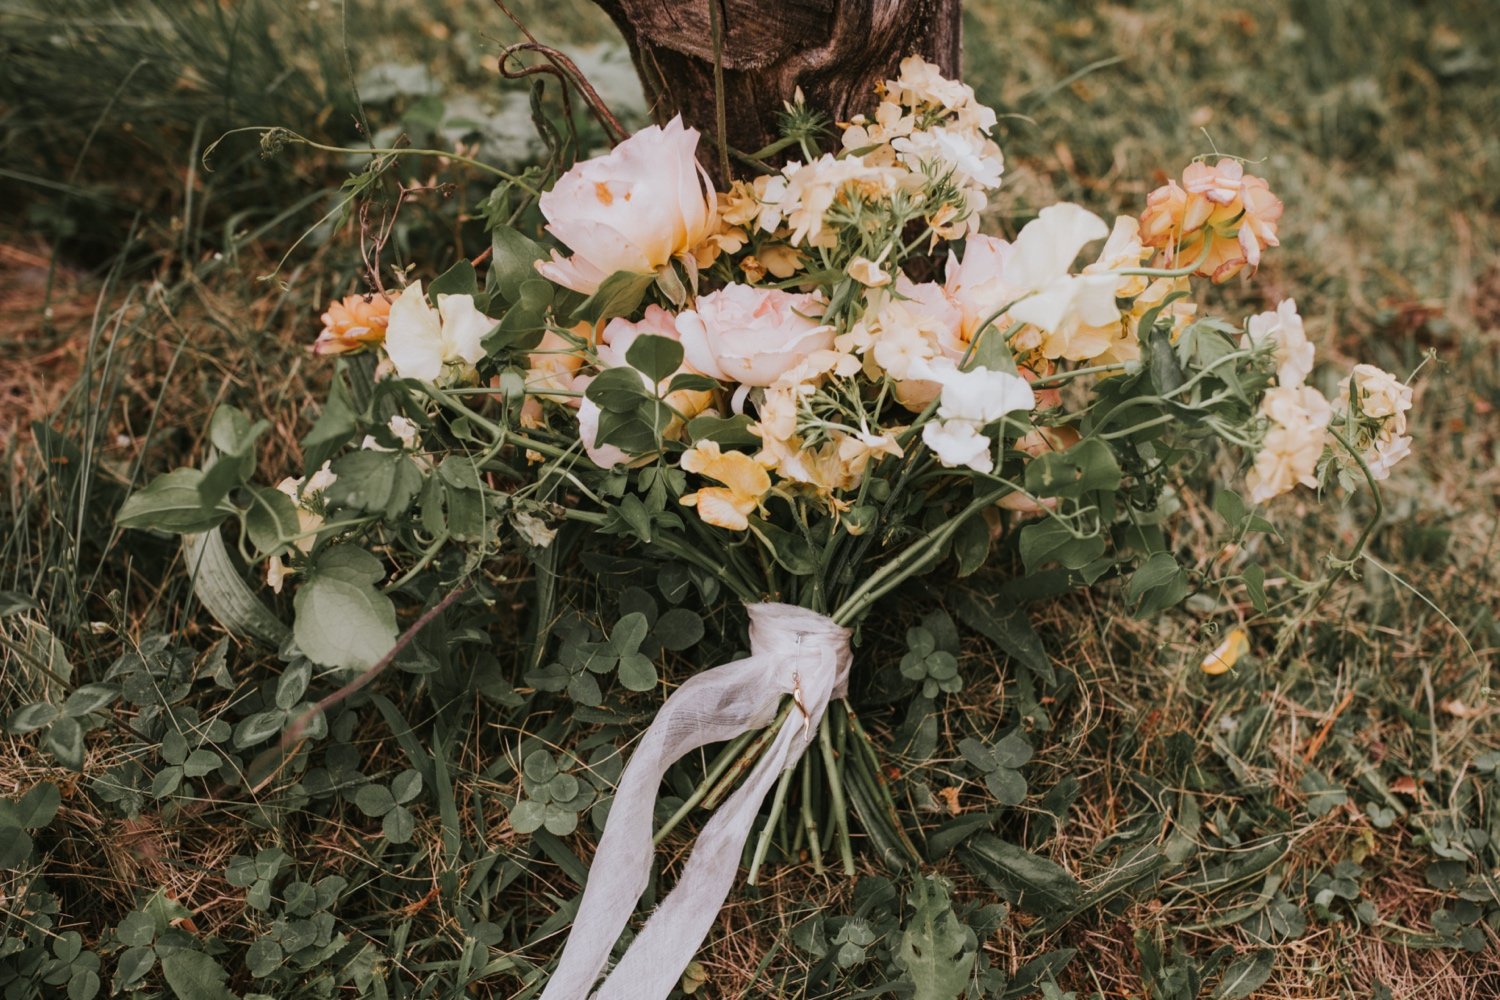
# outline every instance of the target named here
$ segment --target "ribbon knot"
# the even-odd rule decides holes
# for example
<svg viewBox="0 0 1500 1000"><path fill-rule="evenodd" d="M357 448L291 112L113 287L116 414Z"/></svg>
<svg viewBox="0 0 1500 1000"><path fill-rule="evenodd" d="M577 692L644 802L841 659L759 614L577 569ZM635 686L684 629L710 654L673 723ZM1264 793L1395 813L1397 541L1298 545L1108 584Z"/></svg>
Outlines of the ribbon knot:
<svg viewBox="0 0 1500 1000"><path fill-rule="evenodd" d="M852 658L850 631L817 612L790 605L763 603L749 605L751 655L693 676L667 699L622 773L570 935L541 1000L586 1000L650 878L652 827L657 790L667 768L690 751L772 723L782 696L795 693L802 717L788 716L747 778L706 823L674 889L658 907L594 997L599 1000L665 1000L715 920L731 887L756 814L778 775L800 759L832 698L844 695Z"/></svg>

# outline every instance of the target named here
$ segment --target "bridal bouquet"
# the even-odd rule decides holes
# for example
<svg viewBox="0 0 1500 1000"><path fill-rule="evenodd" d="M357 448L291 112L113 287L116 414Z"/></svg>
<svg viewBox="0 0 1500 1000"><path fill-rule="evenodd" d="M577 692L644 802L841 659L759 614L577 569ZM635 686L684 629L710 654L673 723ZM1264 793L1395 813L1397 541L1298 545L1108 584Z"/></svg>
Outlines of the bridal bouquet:
<svg viewBox="0 0 1500 1000"><path fill-rule="evenodd" d="M676 888L641 929L598 996L665 997L714 921L767 795L772 805L750 858L757 869L783 816L795 816L793 849L820 865L827 850L852 874L851 808L873 845L893 864L918 860L868 738L842 698L855 665L850 641L880 599L920 573L966 576L1014 540L1026 570L1080 585L1123 573L1128 596L1145 615L1181 602L1193 585L1161 526L1175 479L1216 438L1244 454L1247 505L1224 484L1243 531L1262 523L1252 508L1300 486L1324 492L1379 481L1406 452L1411 389L1388 373L1360 364L1327 396L1311 383L1315 353L1291 300L1240 325L1200 314L1192 283L1251 274L1276 243L1282 203L1236 159L1199 160L1113 225L1073 203L1045 206L1009 240L983 232L982 217L1005 173L992 110L915 56L878 89L874 112L835 125L797 100L785 107L782 141L738 157L746 178L716 191L698 162L702 137L676 120L646 128L556 177L512 177L488 201L493 237L487 262L462 262L440 276L330 305L315 352L374 356L373 378L353 391L339 387L308 439L305 475L272 488L253 485L255 424L237 411L220 411L210 436L218 452L205 469L171 472L131 499L120 523L201 534L234 519L245 556L265 564L269 588L296 588L293 639L304 656L329 667L368 669L395 643L399 586L440 563L453 580L479 573L484 557L509 543L544 554L564 521L582 522L611 544L688 567L749 606L750 656L691 677L669 696L622 775L570 939L545 998L589 996L648 879L657 785L672 762L702 745L728 744L668 827L705 802L715 807ZM598 703L601 681L644 692L659 686L655 666L633 646L552 681L582 704ZM955 687L954 658L916 642L901 671L931 696ZM1262 572L1247 565L1242 582L1263 611ZM546 230L510 224L538 210Z"/></svg>

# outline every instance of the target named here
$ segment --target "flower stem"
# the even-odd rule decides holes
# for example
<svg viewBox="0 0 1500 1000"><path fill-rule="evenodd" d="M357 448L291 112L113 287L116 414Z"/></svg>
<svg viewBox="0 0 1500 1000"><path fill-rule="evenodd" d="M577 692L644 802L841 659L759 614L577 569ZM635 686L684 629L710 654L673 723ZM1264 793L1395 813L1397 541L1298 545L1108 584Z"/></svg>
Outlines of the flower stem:
<svg viewBox="0 0 1500 1000"><path fill-rule="evenodd" d="M770 811L760 832L754 852L747 882L752 886L757 884L758 873L769 848L771 837L783 812L787 791L793 776L793 768L785 768L779 779L773 797Z"/></svg>
<svg viewBox="0 0 1500 1000"><path fill-rule="evenodd" d="M658 845L703 799L728 768L735 758L756 735L753 730L740 735L726 745L713 762L705 776L692 793L657 832L653 837L653 846Z"/></svg>
<svg viewBox="0 0 1500 1000"><path fill-rule="evenodd" d="M830 794L832 818L836 833L844 874L851 877L856 873L854 864L848 824L848 806L837 762L834 755L827 715L819 726L819 742Z"/></svg>

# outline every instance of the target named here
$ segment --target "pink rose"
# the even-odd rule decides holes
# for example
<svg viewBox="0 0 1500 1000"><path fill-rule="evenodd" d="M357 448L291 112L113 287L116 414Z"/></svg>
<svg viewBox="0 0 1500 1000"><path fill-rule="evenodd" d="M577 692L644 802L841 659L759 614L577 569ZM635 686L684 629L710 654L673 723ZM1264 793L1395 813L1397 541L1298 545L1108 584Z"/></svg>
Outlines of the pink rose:
<svg viewBox="0 0 1500 1000"><path fill-rule="evenodd" d="M802 364L816 351L832 349L835 337L834 327L818 322L826 303L815 294L797 294L733 283L718 291L698 298L695 309L680 313L676 322L689 366L711 377L750 386L771 386L779 376Z"/></svg>
<svg viewBox="0 0 1500 1000"><path fill-rule="evenodd" d="M710 182L694 156L700 133L683 127L679 116L663 127L650 126L637 133L606 154L574 165L538 202L550 233L574 253L567 259L554 252L551 260L537 263L537 271L556 284L591 295L609 275L623 271L648 275L697 245L717 228L716 198Z"/></svg>

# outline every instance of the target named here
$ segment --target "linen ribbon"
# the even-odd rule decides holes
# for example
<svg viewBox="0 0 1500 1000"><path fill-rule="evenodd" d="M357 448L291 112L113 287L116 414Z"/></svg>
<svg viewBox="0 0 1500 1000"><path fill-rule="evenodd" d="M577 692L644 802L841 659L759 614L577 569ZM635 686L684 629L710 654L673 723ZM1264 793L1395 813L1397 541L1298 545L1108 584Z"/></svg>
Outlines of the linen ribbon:
<svg viewBox="0 0 1500 1000"><path fill-rule="evenodd" d="M717 918L734 880L757 812L780 773L796 763L813 740L830 698L844 696L851 661L850 632L828 617L800 607L776 603L748 604L750 656L693 676L667 699L622 773L570 935L541 1000L586 1000L648 883L653 850L652 828L657 790L666 770L686 753L772 723L783 695L794 694L805 712L792 711L740 788L721 805L703 828L675 887L656 909L593 998L603 1000L665 1000Z"/></svg>

